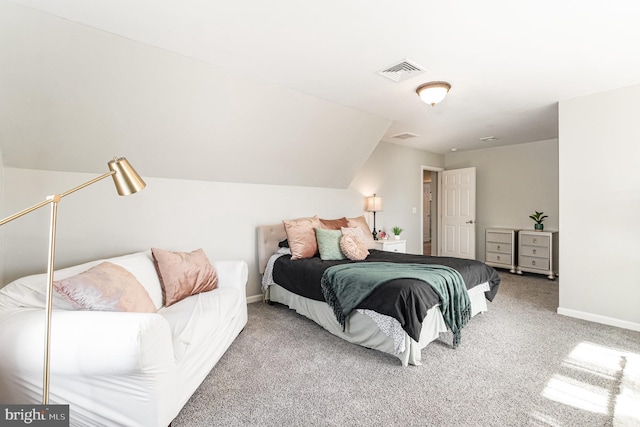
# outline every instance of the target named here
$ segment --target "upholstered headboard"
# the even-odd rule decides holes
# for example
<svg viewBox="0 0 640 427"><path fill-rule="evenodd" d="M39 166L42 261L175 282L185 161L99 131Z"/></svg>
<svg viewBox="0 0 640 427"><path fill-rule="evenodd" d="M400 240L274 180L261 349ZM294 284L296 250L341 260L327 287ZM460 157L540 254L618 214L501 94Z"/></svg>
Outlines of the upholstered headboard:
<svg viewBox="0 0 640 427"><path fill-rule="evenodd" d="M283 223L258 226L258 240L257 244L258 252L258 265L260 274L264 273L269 258L278 250L279 246L278 247L279 242L287 238L286 232Z"/></svg>

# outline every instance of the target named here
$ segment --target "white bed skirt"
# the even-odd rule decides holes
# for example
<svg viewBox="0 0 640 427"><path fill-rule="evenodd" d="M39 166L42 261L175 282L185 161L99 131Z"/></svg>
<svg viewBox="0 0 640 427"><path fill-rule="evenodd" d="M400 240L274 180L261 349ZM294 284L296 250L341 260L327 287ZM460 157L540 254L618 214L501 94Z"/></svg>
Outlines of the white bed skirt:
<svg viewBox="0 0 640 427"><path fill-rule="evenodd" d="M302 297L287 290L278 285L272 284L269 288L269 300L285 305L322 326L331 333L347 341L369 348L391 354L399 358L403 366L412 365L421 365L421 350L438 337L443 332L448 330L438 305L428 311L423 323L419 342L414 341L404 332L405 345L402 353L396 353L394 345L394 340L383 332L369 316L355 311L348 317L345 332L336 319L333 311L327 303ZM488 310L484 293L488 287L485 283L469 290L469 297L471 302L472 316Z"/></svg>

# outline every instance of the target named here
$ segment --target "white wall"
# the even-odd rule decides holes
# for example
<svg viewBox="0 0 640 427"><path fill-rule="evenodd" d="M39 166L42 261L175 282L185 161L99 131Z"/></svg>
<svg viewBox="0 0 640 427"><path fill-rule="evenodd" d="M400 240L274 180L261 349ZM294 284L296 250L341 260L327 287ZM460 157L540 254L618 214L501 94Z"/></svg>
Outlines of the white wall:
<svg viewBox="0 0 640 427"><path fill-rule="evenodd" d="M559 221L558 180L559 173L558 164L558 140L544 141L465 152L458 152L445 155L445 164L447 169L453 169L469 167L476 167L477 181L477 201L476 258L484 261L485 229L505 227L523 229L533 229L534 222L528 216L536 211L542 211L550 217L543 222L546 230L558 230Z"/></svg>
<svg viewBox="0 0 640 427"><path fill-rule="evenodd" d="M202 247L211 259L244 259L250 264L249 296L260 294L256 258L256 227L260 224L276 223L284 219L316 214L326 218L362 214L362 196L353 190L340 190L316 188L224 183L146 178L147 186L145 190L134 195L123 197L117 195L110 180L105 180L63 199L59 205L56 267L59 268L84 261L148 249L153 246L169 250L188 251ZM44 271L46 267L49 208L45 208L5 225L5 280L10 281L23 275ZM43 200L48 194L62 192L94 177L96 175L6 168L7 193L1 210L8 215ZM12 191L11 183L20 183L20 191Z"/></svg>
<svg viewBox="0 0 640 427"><path fill-rule="evenodd" d="M419 196L420 162L443 162L442 156L382 143L374 152L350 189L336 189L176 180L144 177L148 185L144 191L127 197L118 197L109 178L64 198L59 205L56 267L60 268L86 261L147 249L153 246L169 250L188 251L202 247L211 259L243 259L249 263L250 273L248 288L248 296L260 295L260 286L257 268L256 227L261 224L277 223L285 219L317 214L325 218L363 215L364 197L379 189L385 199L386 211L380 214L380 219L406 226L407 230L414 230L420 219L408 210ZM46 271L49 207L40 210L5 225L4 256L0 255L5 264L3 285L21 276ZM0 206L0 217L4 217L41 201L49 194L62 192L94 177L90 174L43 171L4 167L5 196ZM417 250L420 240L409 241L409 247ZM388 213L393 220L384 217Z"/></svg>
<svg viewBox="0 0 640 427"><path fill-rule="evenodd" d="M407 240L407 252L411 253L422 254L422 219L421 215L423 170L421 166L430 166L444 169L444 156L424 151L392 144L380 142L351 185L355 189L362 194L371 195L375 193L383 198L383 211L376 214L376 227L390 234L393 226L398 226L404 229L401 237ZM372 217L369 213L369 221L372 225ZM412 213L415 206L417 213Z"/></svg>
<svg viewBox="0 0 640 427"><path fill-rule="evenodd" d="M559 313L585 319L632 329L640 330L640 276L638 272L640 262L640 140L640 86L634 86L561 102L559 107L560 221L561 234L560 253L563 268L561 280Z"/></svg>

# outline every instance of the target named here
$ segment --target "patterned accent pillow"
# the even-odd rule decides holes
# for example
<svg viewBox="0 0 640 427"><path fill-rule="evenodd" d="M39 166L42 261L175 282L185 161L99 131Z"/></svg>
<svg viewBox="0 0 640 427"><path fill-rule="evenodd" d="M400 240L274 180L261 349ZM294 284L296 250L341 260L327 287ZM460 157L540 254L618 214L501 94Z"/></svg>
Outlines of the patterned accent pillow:
<svg viewBox="0 0 640 427"><path fill-rule="evenodd" d="M160 282L163 294L164 304L167 307L189 296L217 288L218 280L217 274L214 268L209 261L205 253L202 249L198 249L191 252L171 252L156 248L151 248L156 269Z"/></svg>
<svg viewBox="0 0 640 427"><path fill-rule="evenodd" d="M151 313L156 312L156 308L147 291L131 272L120 266L109 262L103 262L91 268L74 276L53 282L54 289L68 302L76 309L81 310L108 311L133 312L144 312Z"/></svg>
<svg viewBox="0 0 640 427"><path fill-rule="evenodd" d="M340 248L346 257L351 260L364 260L370 254L366 246L362 240L354 234L347 234L342 236L340 240Z"/></svg>
<svg viewBox="0 0 640 427"><path fill-rule="evenodd" d="M375 242L372 235L372 230L369 226L364 216L363 215L355 218L347 218L348 222L348 227L351 228L356 227L362 229L363 233L363 241L368 249L375 249Z"/></svg>
<svg viewBox="0 0 640 427"><path fill-rule="evenodd" d="M341 260L346 259L340 248L340 241L343 233L339 230L329 230L316 227L315 232L321 260Z"/></svg>
<svg viewBox="0 0 640 427"><path fill-rule="evenodd" d="M302 218L289 220L283 220L289 246L291 250L291 259L294 260L315 257L318 253L318 249L315 232L315 228L320 228L320 220L315 214L313 217Z"/></svg>

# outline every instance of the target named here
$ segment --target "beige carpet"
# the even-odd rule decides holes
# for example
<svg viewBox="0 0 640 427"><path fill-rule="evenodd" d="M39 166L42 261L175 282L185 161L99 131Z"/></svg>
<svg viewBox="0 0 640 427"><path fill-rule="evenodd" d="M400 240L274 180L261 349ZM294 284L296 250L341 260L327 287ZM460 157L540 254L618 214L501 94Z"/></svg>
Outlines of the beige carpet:
<svg viewBox="0 0 640 427"><path fill-rule="evenodd" d="M489 304L489 312L476 317L462 330L462 342L456 350L449 347L450 335L423 349L423 366L403 368L397 358L342 341L308 320L280 305L250 304L248 325L173 422L173 427L196 426L508 426L640 426L640 414L635 408L640 400L640 333L556 315L559 283L536 275L517 276L501 271L503 282L494 302Z"/></svg>

